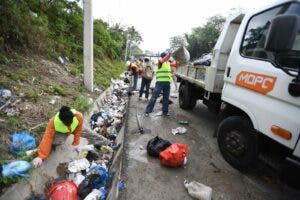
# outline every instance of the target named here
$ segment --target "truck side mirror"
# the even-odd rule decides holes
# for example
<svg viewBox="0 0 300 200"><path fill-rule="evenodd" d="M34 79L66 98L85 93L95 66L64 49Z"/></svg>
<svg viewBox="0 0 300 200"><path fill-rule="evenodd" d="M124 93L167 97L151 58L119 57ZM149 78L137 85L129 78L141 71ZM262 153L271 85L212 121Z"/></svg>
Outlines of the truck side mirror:
<svg viewBox="0 0 300 200"><path fill-rule="evenodd" d="M279 15L271 21L271 23L267 36L265 44L265 48L267 51L276 52L282 52L291 50L293 47L294 42L297 34L300 29L300 18L296 15Z"/></svg>

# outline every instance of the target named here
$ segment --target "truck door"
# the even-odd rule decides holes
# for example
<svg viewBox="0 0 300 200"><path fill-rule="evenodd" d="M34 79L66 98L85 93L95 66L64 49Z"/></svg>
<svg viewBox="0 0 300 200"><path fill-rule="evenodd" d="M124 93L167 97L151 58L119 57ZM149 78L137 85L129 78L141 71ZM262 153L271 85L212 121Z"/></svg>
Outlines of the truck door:
<svg viewBox="0 0 300 200"><path fill-rule="evenodd" d="M271 20L278 15L284 15L293 14L300 15L300 4L297 2L291 2L276 6L253 15L246 16L241 25L233 46L226 68L224 80L224 85L222 93L222 100L231 104L241 109L249 115L255 129L271 138L288 147L294 149L300 133L300 97L294 97L289 94L288 87L293 78L282 70L276 67L276 63L281 62L286 66L290 73L296 73L299 67L299 60L300 56L292 52L287 52L288 57L280 58L274 53L264 50L264 45ZM275 134L273 128L278 127L291 133L292 137L289 139L285 139Z"/></svg>

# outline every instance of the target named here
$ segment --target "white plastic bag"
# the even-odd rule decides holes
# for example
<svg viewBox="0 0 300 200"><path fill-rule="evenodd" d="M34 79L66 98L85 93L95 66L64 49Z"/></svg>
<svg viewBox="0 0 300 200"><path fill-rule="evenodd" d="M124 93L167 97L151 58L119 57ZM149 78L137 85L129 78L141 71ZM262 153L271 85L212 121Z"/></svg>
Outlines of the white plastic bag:
<svg viewBox="0 0 300 200"><path fill-rule="evenodd" d="M185 188L188 190L189 195L199 200L211 200L212 192L212 188L209 187L205 185L195 181L187 182L189 181L185 180L184 183Z"/></svg>
<svg viewBox="0 0 300 200"><path fill-rule="evenodd" d="M79 171L87 169L90 165L89 161L85 158L80 159L76 160L75 160L69 163L68 166L68 170L73 173L79 172Z"/></svg>
<svg viewBox="0 0 300 200"><path fill-rule="evenodd" d="M172 55L175 60L179 62L179 66L188 64L188 63L190 59L190 55L187 49L183 46L179 48L173 52L173 55Z"/></svg>

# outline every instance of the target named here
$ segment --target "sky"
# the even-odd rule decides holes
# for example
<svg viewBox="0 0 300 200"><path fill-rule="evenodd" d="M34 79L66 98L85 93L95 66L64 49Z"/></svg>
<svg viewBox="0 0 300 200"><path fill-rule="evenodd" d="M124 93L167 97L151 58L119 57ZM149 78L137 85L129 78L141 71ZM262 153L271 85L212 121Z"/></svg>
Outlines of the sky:
<svg viewBox="0 0 300 200"><path fill-rule="evenodd" d="M233 12L232 9L236 8L244 10L249 10L269 4L276 0L195 0L105 0L93 0L93 14L94 18L100 18L109 23L109 24L120 23L127 26L133 26L142 34L143 42L139 45L142 50L148 50L156 52L169 48L169 41L170 37L187 33L191 33L192 29L199 26L204 25L208 18L218 14L223 15L224 17Z"/></svg>

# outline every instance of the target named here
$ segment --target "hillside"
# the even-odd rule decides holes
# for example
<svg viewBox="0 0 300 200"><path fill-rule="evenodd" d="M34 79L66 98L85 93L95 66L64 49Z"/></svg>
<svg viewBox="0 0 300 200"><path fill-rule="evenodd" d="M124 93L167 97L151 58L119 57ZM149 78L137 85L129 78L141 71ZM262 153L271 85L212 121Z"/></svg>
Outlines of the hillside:
<svg viewBox="0 0 300 200"><path fill-rule="evenodd" d="M19 1L15 0L0 1L0 85L0 89L9 89L12 93L12 103L6 107L0 110L0 130L1 134L0 141L0 164L18 158L9 153L10 136L15 132L29 131L39 142L47 122L62 105L68 105L84 112L89 108L89 102L97 97L100 90L104 90L111 84L111 78L116 78L126 69L123 61L126 43L126 34L136 35L130 38L133 43L142 40L139 34L133 27L127 28L119 24L111 26L105 22L99 19L94 20L94 83L98 90L91 93L87 91L83 85L83 12L77 1L61 0L50 1L30 0ZM0 178L0 192L4 188L19 179ZM68 64L62 64L59 60L60 55L68 59Z"/></svg>

